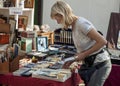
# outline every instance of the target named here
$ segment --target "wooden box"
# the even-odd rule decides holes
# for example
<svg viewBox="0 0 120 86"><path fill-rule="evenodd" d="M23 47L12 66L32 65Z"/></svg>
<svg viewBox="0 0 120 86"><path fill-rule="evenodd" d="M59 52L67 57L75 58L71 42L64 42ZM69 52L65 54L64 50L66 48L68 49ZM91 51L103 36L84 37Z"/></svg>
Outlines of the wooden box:
<svg viewBox="0 0 120 86"><path fill-rule="evenodd" d="M19 69L19 57L14 58L12 61L9 60L2 63L0 63L0 74L3 74L12 72L18 69Z"/></svg>

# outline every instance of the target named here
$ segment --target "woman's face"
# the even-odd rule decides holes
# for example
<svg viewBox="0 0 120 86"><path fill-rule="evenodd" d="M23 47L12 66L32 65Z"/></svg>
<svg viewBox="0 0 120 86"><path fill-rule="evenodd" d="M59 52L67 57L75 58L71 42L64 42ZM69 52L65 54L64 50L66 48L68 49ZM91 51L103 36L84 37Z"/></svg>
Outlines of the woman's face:
<svg viewBox="0 0 120 86"><path fill-rule="evenodd" d="M62 19L63 19L62 15L58 14L56 14L55 17L54 17L58 24L62 24Z"/></svg>

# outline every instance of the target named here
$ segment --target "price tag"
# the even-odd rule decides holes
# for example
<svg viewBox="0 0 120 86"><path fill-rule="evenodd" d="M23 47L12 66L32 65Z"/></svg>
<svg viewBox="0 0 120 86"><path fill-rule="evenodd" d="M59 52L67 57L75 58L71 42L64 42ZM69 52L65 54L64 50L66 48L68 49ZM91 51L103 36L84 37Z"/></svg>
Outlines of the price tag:
<svg viewBox="0 0 120 86"><path fill-rule="evenodd" d="M16 7L10 7L9 10L9 15L17 15L15 14L19 15L22 15L23 13L23 12L22 8Z"/></svg>

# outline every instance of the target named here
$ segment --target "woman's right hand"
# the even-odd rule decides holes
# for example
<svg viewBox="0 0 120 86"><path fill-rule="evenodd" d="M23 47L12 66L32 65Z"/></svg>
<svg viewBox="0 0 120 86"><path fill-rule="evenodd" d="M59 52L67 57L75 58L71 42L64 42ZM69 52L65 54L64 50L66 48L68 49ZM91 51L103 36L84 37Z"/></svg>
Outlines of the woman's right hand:
<svg viewBox="0 0 120 86"><path fill-rule="evenodd" d="M85 58L86 57L84 53L77 53L76 56L75 61L83 61Z"/></svg>

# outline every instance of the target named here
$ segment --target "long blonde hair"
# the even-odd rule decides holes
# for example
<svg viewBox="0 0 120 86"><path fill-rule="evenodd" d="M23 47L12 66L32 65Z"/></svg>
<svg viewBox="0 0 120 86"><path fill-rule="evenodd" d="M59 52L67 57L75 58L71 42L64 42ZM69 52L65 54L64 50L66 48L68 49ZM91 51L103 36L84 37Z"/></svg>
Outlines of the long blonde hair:
<svg viewBox="0 0 120 86"><path fill-rule="evenodd" d="M67 28L74 22L75 18L75 14L74 16L72 9L69 4L68 4L65 2L61 0L59 1L58 1L52 6L51 11L51 18L54 19L55 15L59 14L62 15L62 20L63 18L62 26L63 24L64 28Z"/></svg>

